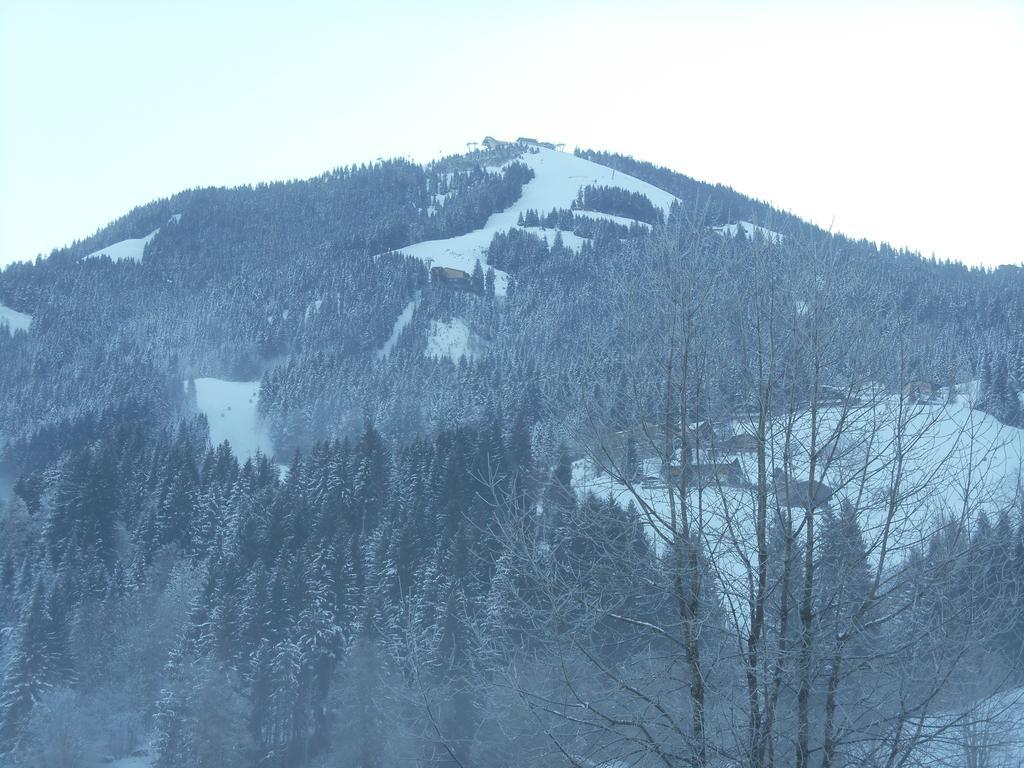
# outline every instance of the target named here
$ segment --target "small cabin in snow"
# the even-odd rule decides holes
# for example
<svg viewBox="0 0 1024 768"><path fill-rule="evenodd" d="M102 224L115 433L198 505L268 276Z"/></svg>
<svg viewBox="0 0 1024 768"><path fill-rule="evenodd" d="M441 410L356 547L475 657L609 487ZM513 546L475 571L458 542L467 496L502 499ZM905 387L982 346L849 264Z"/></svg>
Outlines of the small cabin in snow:
<svg viewBox="0 0 1024 768"><path fill-rule="evenodd" d="M434 266L430 271L432 283L446 285L467 290L473 290L472 279L471 275L465 271L453 268Z"/></svg>
<svg viewBox="0 0 1024 768"><path fill-rule="evenodd" d="M787 508L810 509L829 509L831 500L834 493L833 489L825 483L818 481L811 483L807 481L800 481L788 476L783 470L779 469L774 474L774 488L776 500L780 507Z"/></svg>

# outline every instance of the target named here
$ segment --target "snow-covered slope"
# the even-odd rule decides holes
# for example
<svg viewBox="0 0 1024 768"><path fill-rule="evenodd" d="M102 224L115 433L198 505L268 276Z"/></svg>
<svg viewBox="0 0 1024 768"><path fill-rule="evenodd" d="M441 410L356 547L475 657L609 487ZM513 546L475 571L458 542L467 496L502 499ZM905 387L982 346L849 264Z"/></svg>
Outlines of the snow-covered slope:
<svg viewBox="0 0 1024 768"><path fill-rule="evenodd" d="M119 241L89 254L82 258L89 259L106 256L115 262L126 260L141 262L146 247L159 232L159 227L145 237L139 238L131 238ZM172 215L168 222L176 224L180 222L181 213Z"/></svg>
<svg viewBox="0 0 1024 768"><path fill-rule="evenodd" d="M869 543L877 541L884 529L892 479L891 470L901 453L900 507L889 532L897 549L917 540L938 517L957 519L966 516L971 523L982 511L992 519L1014 502L1024 470L1024 430L1005 426L988 414L971 408L969 397L962 395L946 403L940 393L936 403L912 404L893 394L843 415L840 407L824 408L819 414L818 472L827 467L823 481L836 491L833 507L845 499L856 503L863 532ZM749 485L743 487L708 488L702 498L713 540L718 524L729 516L731 529L721 534L747 536L744 526L753 522L756 471L753 454L719 455L716 462L738 460ZM629 489L598 470L588 459L575 464L573 482L577 493L593 492L602 497L612 496L624 505L631 499ZM793 479L805 478L808 473L810 418L807 413L795 417L789 447ZM651 479L640 487L641 497L668 521L669 501L658 458L647 458L643 471ZM787 449L782 423L770 440L770 462L780 465ZM846 420L830 458L825 459L822 448L841 417Z"/></svg>
<svg viewBox="0 0 1024 768"><path fill-rule="evenodd" d="M461 236L412 244L398 249L402 253L429 262L434 266L444 266L472 272L477 259L486 267L486 251L495 234L507 231L517 225L520 214L532 209L544 214L556 208L569 208L580 189L588 185L611 186L646 195L654 205L667 212L676 197L648 183L569 153L538 147L516 159L533 169L534 178L524 186L521 197L510 207L489 217L484 227ZM498 295L504 295L507 289L508 277L506 273L496 270L495 290Z"/></svg>
<svg viewBox="0 0 1024 768"><path fill-rule="evenodd" d="M83 258L87 259L98 258L105 255L115 262L126 260L141 262L145 248L158 232L159 228L142 238L131 238L117 242L91 253Z"/></svg>
<svg viewBox="0 0 1024 768"><path fill-rule="evenodd" d="M569 208L581 188L590 185L616 187L645 195L666 214L676 198L662 189L623 173L566 152L540 148L535 152L526 153L518 159L534 170L535 178L525 186L520 200L507 211L493 217L503 217L506 222L511 218L510 225L514 224L520 211L533 209L544 214L554 208Z"/></svg>
<svg viewBox="0 0 1024 768"><path fill-rule="evenodd" d="M227 439L235 453L242 461L258 452L269 456L274 453L268 430L262 422L257 411L260 382L235 382L212 378L195 379L197 408L207 416L211 441L215 446Z"/></svg>
<svg viewBox="0 0 1024 768"><path fill-rule="evenodd" d="M19 330L29 330L32 320L32 316L28 314L19 312L1 304L0 305L0 328L6 327L11 332Z"/></svg>

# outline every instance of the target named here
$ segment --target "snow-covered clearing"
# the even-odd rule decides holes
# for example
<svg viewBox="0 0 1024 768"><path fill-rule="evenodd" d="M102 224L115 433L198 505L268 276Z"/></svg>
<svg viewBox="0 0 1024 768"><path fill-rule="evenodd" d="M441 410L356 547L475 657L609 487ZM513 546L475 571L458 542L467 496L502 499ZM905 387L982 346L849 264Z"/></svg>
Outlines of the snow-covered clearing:
<svg viewBox="0 0 1024 768"><path fill-rule="evenodd" d="M83 259L91 259L106 256L115 262L126 260L138 262L142 261L145 248L159 232L159 228L142 238L133 238L119 241L87 255Z"/></svg>
<svg viewBox="0 0 1024 768"><path fill-rule="evenodd" d="M447 357L456 363L463 357L473 358L480 352L483 343L470 329L465 320L457 317L449 321L443 321L433 320L427 340L426 356L431 357Z"/></svg>
<svg viewBox="0 0 1024 768"><path fill-rule="evenodd" d="M115 262L126 260L141 262L144 254L145 248L160 231L159 227L145 237L139 238L131 238L119 241L89 254L82 258L87 259L98 258L105 255ZM180 223L181 213L172 215L168 223Z"/></svg>
<svg viewBox="0 0 1024 768"><path fill-rule="evenodd" d="M654 205L667 212L676 197L648 183L569 153L539 147L515 159L529 166L534 171L534 178L524 186L521 197L508 208L489 217L483 228L456 237L412 244L398 249L401 253L428 262L433 266L451 267L471 273L477 260L486 267L486 251L495 234L515 228L520 215L530 209L545 213L557 208L568 209L581 188L590 185L616 187L646 195ZM497 295L505 295L509 275L496 269L495 291Z"/></svg>
<svg viewBox="0 0 1024 768"><path fill-rule="evenodd" d="M28 331L32 321L32 316L28 314L16 311L0 303L0 328L6 327L11 332L22 330Z"/></svg>
<svg viewBox="0 0 1024 768"><path fill-rule="evenodd" d="M713 229L720 234L731 237L735 237L741 227L744 235L749 238L753 238L755 233L760 233L762 237L770 241L778 243L785 237L779 233L746 221L741 221L737 223L716 227Z"/></svg>
<svg viewBox="0 0 1024 768"><path fill-rule="evenodd" d="M413 299L409 301L395 321L391 334L377 354L378 360L388 356L396 344L401 333L410 323L421 298L421 292L417 291Z"/></svg>
<svg viewBox="0 0 1024 768"><path fill-rule="evenodd" d="M912 537L938 515L955 519L967 513L973 521L981 511L993 518L1015 501L1024 461L1024 431L1004 425L984 411L971 409L968 397L960 396L947 403L941 390L933 403L911 403L893 394L872 405L856 407L846 416L847 424L840 428L841 408L825 408L819 425L818 466L825 466L825 480L841 497L858 498L866 537L879 536L888 506L892 470L902 454L901 509L896 533ZM810 417L806 413L794 425L794 441L790 449L795 477L806 476L810 466ZM782 457L784 436L780 431L774 438L774 454ZM833 448L827 441L838 432Z"/></svg>
<svg viewBox="0 0 1024 768"><path fill-rule="evenodd" d="M260 418L257 410L260 382L235 382L212 378L197 378L195 382L198 409L207 416L211 441L215 446L227 439L238 458L243 461L259 452L268 456L274 454L268 430Z"/></svg>
<svg viewBox="0 0 1024 768"><path fill-rule="evenodd" d="M940 518L960 520L971 526L982 511L992 520L1015 503L1024 464L1024 430L1007 427L988 414L971 408L969 399L961 395L946 403L941 390L933 403L912 403L891 394L873 403L851 407L844 418L841 406L824 407L819 413L817 476L835 492L831 504L835 510L844 499L856 505L859 523L870 551L877 551L883 532L889 536L889 551L905 551ZM713 459L718 463L737 461L748 483L744 486L710 484L700 493L691 489L688 500L691 510L701 509L706 527L705 543L723 570L730 570L730 553L753 540L756 468L753 453L722 454ZM797 481L808 478L810 454L810 415L798 413L787 438L783 421L772 425L774 433L769 435L769 472L782 465L785 453L790 457L790 477ZM638 445L647 481L635 486L642 500L654 510L660 526L670 519L669 493L662 476L660 461L641 441ZM578 495L590 492L626 504L633 498L627 487L603 473L588 458L575 463L572 482ZM900 464L899 505L892 518L887 520L893 482L893 468ZM737 421L732 427L739 432L744 426ZM611 457L620 463L624 457Z"/></svg>

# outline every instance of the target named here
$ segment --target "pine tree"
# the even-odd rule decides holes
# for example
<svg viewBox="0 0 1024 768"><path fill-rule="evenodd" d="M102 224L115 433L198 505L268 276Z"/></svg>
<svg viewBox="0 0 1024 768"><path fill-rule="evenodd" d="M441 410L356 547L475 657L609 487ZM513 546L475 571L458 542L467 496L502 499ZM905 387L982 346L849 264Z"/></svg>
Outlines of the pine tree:
<svg viewBox="0 0 1024 768"><path fill-rule="evenodd" d="M302 653L303 677L309 687L308 698L312 716L312 722L307 744L302 750L304 754L315 754L326 746L328 739L328 722L327 701L335 665L342 649L342 628L338 625L328 585L315 578L307 582L305 605L299 613L296 624L297 641Z"/></svg>
<svg viewBox="0 0 1024 768"><path fill-rule="evenodd" d="M558 461L552 475L543 497L544 518L541 539L550 545L553 532L562 527L571 514L576 505L576 498L572 486L572 463L567 449L563 444L559 450Z"/></svg>
<svg viewBox="0 0 1024 768"><path fill-rule="evenodd" d="M823 620L839 627L840 631L845 631L847 622L854 616L867 596L872 581L866 547L855 506L844 500L838 514L826 508L820 532L821 539L818 549L819 561L815 563L816 581L820 588L822 604L816 612Z"/></svg>
<svg viewBox="0 0 1024 768"><path fill-rule="evenodd" d="M250 665L252 670L249 682L251 706L248 721L248 729L253 742L258 746L260 754L267 754L273 738L271 720L272 713L271 704L274 684L271 666L272 652L272 644L264 639L253 654Z"/></svg>
<svg viewBox="0 0 1024 768"><path fill-rule="evenodd" d="M530 432L531 426L527 412L527 406L524 402L517 413L509 435L506 455L508 460L511 481L515 490L515 504L524 511L531 504L533 497L533 471L534 465L532 451L532 444Z"/></svg>
<svg viewBox="0 0 1024 768"><path fill-rule="evenodd" d="M60 678L60 661L53 652L53 630L52 617L48 614L45 586L38 580L16 631L13 655L7 667L0 696L0 753L15 748L23 726L36 701Z"/></svg>
<svg viewBox="0 0 1024 768"><path fill-rule="evenodd" d="M374 530L388 502L388 482L389 458L387 449L380 434L372 425L368 423L357 448L355 457L356 467L353 492L354 498L354 510L358 515L358 520L351 521L355 524L355 531L365 536Z"/></svg>
<svg viewBox="0 0 1024 768"><path fill-rule="evenodd" d="M445 751L450 750L454 755L454 761L460 765L469 765L474 734L477 726L478 714L472 683L475 676L473 669L471 634L468 629L467 604L466 598L457 579L453 579L452 585L448 592L437 652L438 673L448 689L446 703L442 706L439 718L440 736L445 742Z"/></svg>
<svg viewBox="0 0 1024 768"><path fill-rule="evenodd" d="M643 475L641 464L639 456L637 442L634 437L630 436L627 441L627 445L624 468L626 478L632 483L637 483L642 479Z"/></svg>
<svg viewBox="0 0 1024 768"><path fill-rule="evenodd" d="M177 768L194 765L194 750L192 720L182 693L177 687L166 687L161 692L160 697L156 704L154 745L155 753L154 768Z"/></svg>

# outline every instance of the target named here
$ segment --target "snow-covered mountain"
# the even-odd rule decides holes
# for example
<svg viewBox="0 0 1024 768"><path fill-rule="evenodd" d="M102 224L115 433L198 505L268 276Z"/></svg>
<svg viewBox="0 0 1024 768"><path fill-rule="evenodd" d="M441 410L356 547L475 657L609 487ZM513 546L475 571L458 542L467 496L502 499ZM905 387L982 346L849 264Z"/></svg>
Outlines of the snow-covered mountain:
<svg viewBox="0 0 1024 768"><path fill-rule="evenodd" d="M1024 524L1021 520L1024 455L1024 277L1019 269L975 270L827 232L735 191L621 155L488 139L483 149L420 166L400 159L335 170L305 181L189 191L139 207L75 245L0 272L0 762L47 764L50 733L74 734L79 764L294 767L387 761L412 765L758 765L974 764L978 755L1014 755L1012 694L1024 683Z"/></svg>

